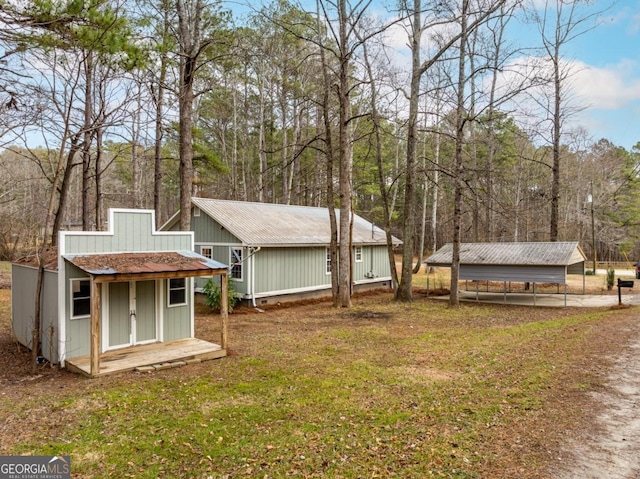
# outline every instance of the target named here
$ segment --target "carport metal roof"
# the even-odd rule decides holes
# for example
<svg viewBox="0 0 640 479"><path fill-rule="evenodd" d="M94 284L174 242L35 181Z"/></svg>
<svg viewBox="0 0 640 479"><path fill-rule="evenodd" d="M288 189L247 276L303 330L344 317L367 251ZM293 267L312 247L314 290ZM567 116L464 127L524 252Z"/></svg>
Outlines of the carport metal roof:
<svg viewBox="0 0 640 479"><path fill-rule="evenodd" d="M508 243L464 243L460 245L460 264L475 265L544 266L568 266L586 261L585 255L577 242L512 242ZM424 261L430 266L450 267L452 262L453 244L449 242Z"/></svg>
<svg viewBox="0 0 640 479"><path fill-rule="evenodd" d="M501 281L505 283L505 301L506 299L506 282L533 282L534 300L535 305L535 283L543 283L564 284L565 304L566 302L566 274L583 274L583 294L586 288L584 277L586 256L577 242L511 242L507 243L464 243L460 245L460 259L459 280L474 280ZM450 243L444 246L425 260L427 266L451 268L454 245Z"/></svg>

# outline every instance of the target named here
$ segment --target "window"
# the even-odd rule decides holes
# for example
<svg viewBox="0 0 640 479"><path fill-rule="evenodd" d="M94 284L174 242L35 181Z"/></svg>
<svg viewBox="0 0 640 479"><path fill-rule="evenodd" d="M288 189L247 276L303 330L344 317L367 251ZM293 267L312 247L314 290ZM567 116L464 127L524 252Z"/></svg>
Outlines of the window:
<svg viewBox="0 0 640 479"><path fill-rule="evenodd" d="M90 285L90 281L87 279L73 279L71 282L72 318L90 317L91 306Z"/></svg>
<svg viewBox="0 0 640 479"><path fill-rule="evenodd" d="M361 246L357 246L355 247L354 248L354 252L355 262L362 262L363 258L362 253L362 248Z"/></svg>
<svg viewBox="0 0 640 479"><path fill-rule="evenodd" d="M212 259L213 257L212 251L212 247L206 246L202 246L201 249L201 255L207 258Z"/></svg>
<svg viewBox="0 0 640 479"><path fill-rule="evenodd" d="M174 279L168 279L168 288L169 292L168 297L168 305L173 306L186 305L186 278L176 278Z"/></svg>
<svg viewBox="0 0 640 479"><path fill-rule="evenodd" d="M326 251L326 271L325 269L326 274L331 274L331 253L329 248L327 248Z"/></svg>
<svg viewBox="0 0 640 479"><path fill-rule="evenodd" d="M243 248L230 248L230 260L231 268L230 277L237 281L243 281L243 266L242 262L243 258Z"/></svg>
<svg viewBox="0 0 640 479"><path fill-rule="evenodd" d="M193 213L194 217L200 217L200 208L196 206L197 207L194 207Z"/></svg>

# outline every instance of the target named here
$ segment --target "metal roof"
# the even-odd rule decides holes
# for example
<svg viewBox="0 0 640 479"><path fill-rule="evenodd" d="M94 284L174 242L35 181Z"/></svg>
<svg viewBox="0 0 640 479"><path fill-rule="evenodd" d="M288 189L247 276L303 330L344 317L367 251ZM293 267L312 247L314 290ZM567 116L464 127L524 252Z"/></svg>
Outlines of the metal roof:
<svg viewBox="0 0 640 479"><path fill-rule="evenodd" d="M187 273L199 276L217 270L226 270L228 266L190 251L178 251L176 252L154 252L97 254L85 255L64 255L65 259L82 270L92 275L98 276L107 275L120 275L166 273Z"/></svg>
<svg viewBox="0 0 640 479"><path fill-rule="evenodd" d="M246 245L257 246L291 246L328 245L330 241L330 226L328 208L224 200L199 198L192 198L192 204L217 222ZM386 234L383 230L358 215L354 215L353 224L353 244L386 244ZM400 240L393 238L394 244L401 244ZM339 210L336 210L337 221L339 222Z"/></svg>
<svg viewBox="0 0 640 479"><path fill-rule="evenodd" d="M586 261L585 255L577 242L511 242L509 243L461 243L460 248L460 264L479 265L512 265L549 266L567 266ZM425 260L428 265L435 266L440 265L449 266L452 262L453 243L448 243Z"/></svg>

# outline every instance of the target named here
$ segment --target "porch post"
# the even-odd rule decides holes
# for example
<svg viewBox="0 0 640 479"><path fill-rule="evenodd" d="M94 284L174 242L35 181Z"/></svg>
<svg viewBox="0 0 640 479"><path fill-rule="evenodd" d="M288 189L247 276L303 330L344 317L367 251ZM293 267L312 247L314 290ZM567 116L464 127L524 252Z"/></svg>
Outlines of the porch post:
<svg viewBox="0 0 640 479"><path fill-rule="evenodd" d="M92 276L91 285L91 302L90 325L90 372L91 376L95 376L99 374L100 368L100 314L101 292L101 283L97 283Z"/></svg>
<svg viewBox="0 0 640 479"><path fill-rule="evenodd" d="M221 346L225 351L228 347L228 278L226 273L221 274L221 301L220 305L221 327Z"/></svg>

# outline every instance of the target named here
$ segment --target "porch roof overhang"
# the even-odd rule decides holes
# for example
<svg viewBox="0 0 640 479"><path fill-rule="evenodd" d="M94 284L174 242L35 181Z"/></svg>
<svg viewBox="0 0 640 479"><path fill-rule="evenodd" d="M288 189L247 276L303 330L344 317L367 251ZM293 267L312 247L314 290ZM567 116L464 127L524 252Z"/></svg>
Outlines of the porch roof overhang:
<svg viewBox="0 0 640 479"><path fill-rule="evenodd" d="M109 253L105 254L71 255L63 255L64 259L91 276L96 283L104 283L122 281L195 277L222 275L227 274L228 269L226 265L190 251L174 251L168 252Z"/></svg>

